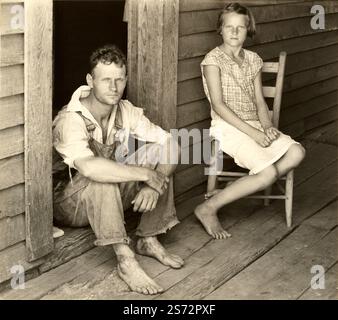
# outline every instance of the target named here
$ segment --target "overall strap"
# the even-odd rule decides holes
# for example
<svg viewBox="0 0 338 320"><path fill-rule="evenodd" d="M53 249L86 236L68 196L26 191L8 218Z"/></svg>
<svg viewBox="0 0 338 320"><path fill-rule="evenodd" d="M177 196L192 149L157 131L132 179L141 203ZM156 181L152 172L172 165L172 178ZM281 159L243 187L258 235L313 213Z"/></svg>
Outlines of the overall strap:
<svg viewBox="0 0 338 320"><path fill-rule="evenodd" d="M95 129L95 125L92 121L85 117L83 115L80 111L75 112L78 114L79 114L84 121L86 126L86 128L90 136L91 138L93 134L93 132Z"/></svg>

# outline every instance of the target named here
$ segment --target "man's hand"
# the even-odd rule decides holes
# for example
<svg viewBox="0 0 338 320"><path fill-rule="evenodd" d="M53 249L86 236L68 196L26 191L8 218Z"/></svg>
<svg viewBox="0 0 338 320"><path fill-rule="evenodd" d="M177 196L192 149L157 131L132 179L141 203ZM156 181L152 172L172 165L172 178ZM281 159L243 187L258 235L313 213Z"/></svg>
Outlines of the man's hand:
<svg viewBox="0 0 338 320"><path fill-rule="evenodd" d="M131 203L134 204L133 211L146 212L151 211L156 207L159 196L158 192L152 188L148 186L143 186L137 194L134 199Z"/></svg>
<svg viewBox="0 0 338 320"><path fill-rule="evenodd" d="M279 136L280 134L279 130L272 126L270 127L265 129L264 131L267 136L268 136L271 141L272 141L276 140Z"/></svg>
<svg viewBox="0 0 338 320"><path fill-rule="evenodd" d="M169 178L160 172L153 170L150 169L148 173L148 178L145 182L147 185L153 189L155 189L161 196L167 188L168 187L169 179Z"/></svg>

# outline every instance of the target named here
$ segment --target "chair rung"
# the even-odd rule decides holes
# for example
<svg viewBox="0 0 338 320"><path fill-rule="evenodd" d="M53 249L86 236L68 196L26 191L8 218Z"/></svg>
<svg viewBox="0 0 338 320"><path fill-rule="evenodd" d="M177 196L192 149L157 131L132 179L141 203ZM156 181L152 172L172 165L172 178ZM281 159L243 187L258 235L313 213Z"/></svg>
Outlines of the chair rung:
<svg viewBox="0 0 338 320"><path fill-rule="evenodd" d="M288 196L282 195L272 195L268 196L262 195L254 195L252 196L247 196L246 198L263 199L286 199L287 197Z"/></svg>
<svg viewBox="0 0 338 320"><path fill-rule="evenodd" d="M248 175L246 174L248 173L240 172L231 172L224 171L216 173L220 176L225 176L236 177L240 177Z"/></svg>
<svg viewBox="0 0 338 320"><path fill-rule="evenodd" d="M240 177L248 175L248 173L240 172L231 172L223 171L221 172L217 172L218 180L221 181L229 181L225 179L227 178L222 178L225 177ZM284 177L279 177L278 180L286 180L286 176L282 176Z"/></svg>

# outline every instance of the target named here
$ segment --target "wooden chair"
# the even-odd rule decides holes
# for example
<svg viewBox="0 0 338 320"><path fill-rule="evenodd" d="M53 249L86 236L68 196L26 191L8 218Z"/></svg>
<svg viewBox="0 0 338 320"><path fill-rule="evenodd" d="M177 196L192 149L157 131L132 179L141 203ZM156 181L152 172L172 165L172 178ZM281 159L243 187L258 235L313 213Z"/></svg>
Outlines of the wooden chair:
<svg viewBox="0 0 338 320"><path fill-rule="evenodd" d="M275 87L271 87L263 86L264 97L273 98L273 110L269 111L272 118L273 125L278 129L281 104L282 91L286 58L286 52L281 52L279 56L279 62L264 62L262 72L271 73L275 73L277 74ZM281 193L277 195L271 195L272 186L264 190L264 195L251 195L246 198L253 198L264 199L264 205L269 205L269 199L276 199L285 200L286 221L287 227L291 227L292 223L292 212L293 190L294 171L292 169L287 175L278 179L279 180L285 180L285 188L277 181L276 183ZM213 193L217 188L218 181L232 181L248 174L244 172L220 171L216 170L216 175L212 174L212 171L209 171L206 199L208 198L208 194ZM219 160L223 161L224 158L232 158L225 154L220 150L216 153L215 140L213 140L211 147L211 166L215 165Z"/></svg>

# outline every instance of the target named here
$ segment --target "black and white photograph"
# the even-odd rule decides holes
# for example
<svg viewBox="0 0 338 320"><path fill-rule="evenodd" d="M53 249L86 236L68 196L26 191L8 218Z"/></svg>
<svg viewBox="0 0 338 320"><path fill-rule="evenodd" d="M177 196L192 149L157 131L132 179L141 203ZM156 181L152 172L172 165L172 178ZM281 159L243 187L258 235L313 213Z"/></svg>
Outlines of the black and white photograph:
<svg viewBox="0 0 338 320"><path fill-rule="evenodd" d="M338 0L256 0L236 1L214 0L0 0L0 300L120 300L120 316L136 320L140 314L151 318L189 314L213 318L219 306L212 301L247 300L338 300L338 282ZM157 300L167 300L167 307L141 307Z"/></svg>

